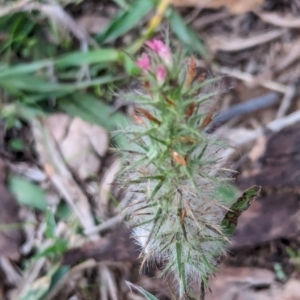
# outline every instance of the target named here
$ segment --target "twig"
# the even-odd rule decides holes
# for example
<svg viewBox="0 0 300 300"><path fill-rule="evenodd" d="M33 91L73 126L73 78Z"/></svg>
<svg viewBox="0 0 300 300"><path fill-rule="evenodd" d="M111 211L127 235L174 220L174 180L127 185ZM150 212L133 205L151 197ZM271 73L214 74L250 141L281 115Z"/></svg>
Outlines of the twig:
<svg viewBox="0 0 300 300"><path fill-rule="evenodd" d="M58 299L57 296L57 295L66 284L72 279L73 279L75 274L81 273L86 270L89 269L91 269L99 265L99 262L97 262L93 259L88 259L82 263L72 268L69 273L62 277L58 283L54 287L52 291L47 295L47 299Z"/></svg>
<svg viewBox="0 0 300 300"><path fill-rule="evenodd" d="M282 117L286 114L290 107L292 101L296 93L296 86L297 85L293 84L289 86L286 92L279 108L277 114L277 118L281 118Z"/></svg>
<svg viewBox="0 0 300 300"><path fill-rule="evenodd" d="M107 220L101 224L92 228L88 229L90 230L85 233L88 234L92 234L98 232L96 233L102 234L100 233L118 224L123 221L124 217L124 215L119 213L127 206L127 205L130 200L128 197L125 197L115 209L114 211L117 215Z"/></svg>
<svg viewBox="0 0 300 300"><path fill-rule="evenodd" d="M233 70L229 68L223 67L219 69L220 72L241 80L246 82L249 84L254 83L255 79L256 78L252 75L248 73L243 72L239 70ZM265 80L257 82L257 84L271 90L284 94L286 94L288 87L277 82L269 80Z"/></svg>
<svg viewBox="0 0 300 300"><path fill-rule="evenodd" d="M228 121L236 117L239 117L249 113L252 113L258 110L266 108L274 105L279 102L279 94L273 92L249 100L245 102L235 105L231 107L227 110L221 113L213 119L207 130L207 133L211 133Z"/></svg>
<svg viewBox="0 0 300 300"><path fill-rule="evenodd" d="M200 8L195 8L185 19L186 24L189 24L193 22L197 17L200 13L202 11L203 7L198 7Z"/></svg>
<svg viewBox="0 0 300 300"><path fill-rule="evenodd" d="M266 125L266 129L270 130L274 132L277 132L285 128L293 125L300 122L300 110L297 111L286 116L275 120ZM238 139L233 139L232 141L235 145L235 146L239 147L244 145L255 140L256 139L265 132L265 128L263 128L252 131L248 133L250 134L245 134Z"/></svg>
<svg viewBox="0 0 300 300"><path fill-rule="evenodd" d="M188 15L186 19L185 17L186 24L189 24L193 22L203 9L205 6L210 0L204 0L206 1L202 1L202 3L197 7L195 7L191 14Z"/></svg>
<svg viewBox="0 0 300 300"><path fill-rule="evenodd" d="M299 17L291 18L285 18L276 13L262 13L256 12L260 19L267 23L277 26L287 28L300 28L300 21Z"/></svg>
<svg viewBox="0 0 300 300"><path fill-rule="evenodd" d="M33 261L32 264L28 267L26 271L23 275L22 279L18 284L18 292L17 290L18 295L22 295L26 290L26 289L30 287L32 283L33 282L37 279L46 261L46 257L42 257L36 261ZM56 229L55 234L58 238L62 233L64 229L64 227L63 223L59 223ZM39 246L40 249L43 250L50 246L52 242L51 240L47 240L42 243ZM16 294L14 298L19 299Z"/></svg>
<svg viewBox="0 0 300 300"><path fill-rule="evenodd" d="M26 216L23 217L26 218L26 222L30 222L30 226L25 226L24 231L24 233L26 237L25 243L22 245L20 250L23 255L28 255L33 248L35 243L35 228L34 223L37 221L33 212L31 211L26 211Z"/></svg>
<svg viewBox="0 0 300 300"><path fill-rule="evenodd" d="M198 19L193 22L193 27L199 30L211 24L226 18L231 15L230 14L227 10L225 11L223 11L211 14Z"/></svg>
<svg viewBox="0 0 300 300"><path fill-rule="evenodd" d="M293 125L300 122L300 110L299 110L285 117L280 118L273 121L269 123L266 127L251 131L243 131L242 134L239 134L238 137L234 134L235 130L232 130L226 133L226 137L230 139L230 144L236 148L228 148L225 152L223 156L223 160L220 165L220 167L228 162L229 158L233 156L236 152L236 149L244 146L245 145L254 141L266 132L266 128L267 129L273 132L277 132L285 128ZM248 154L241 159L245 160L248 159ZM234 166L238 168L238 165ZM240 162L237 163L240 164Z"/></svg>
<svg viewBox="0 0 300 300"><path fill-rule="evenodd" d="M268 124L267 127L270 130L274 132L277 132L289 126L291 126L299 122L300 122L300 110L290 114L287 116L273 121Z"/></svg>
<svg viewBox="0 0 300 300"><path fill-rule="evenodd" d="M247 38L242 38L230 39L230 42L228 42L228 38L226 39L219 37L214 37L207 41L210 46L210 49L214 52L218 51L235 52L243 50L257 46L273 40L279 37L284 33L285 33L285 30L273 30L275 31L271 31L251 37Z"/></svg>
<svg viewBox="0 0 300 300"><path fill-rule="evenodd" d="M90 229L85 231L85 234L89 235L90 234L100 233L120 223L123 219L123 217L119 215L116 216L111 218L107 220L101 224L97 226L95 226L91 228Z"/></svg>
<svg viewBox="0 0 300 300"><path fill-rule="evenodd" d="M114 182L119 171L120 171L121 165L121 161L119 157L115 157L113 161L105 172L100 182L99 187L98 199L97 204L101 209L100 213L99 211L100 216L104 217L107 213L108 204L111 194L112 185Z"/></svg>
<svg viewBox="0 0 300 300"><path fill-rule="evenodd" d="M6 257L1 255L0 258L0 264L1 268L5 274L6 279L9 283L13 284L17 284L21 279L22 278L14 265L13 267L13 263Z"/></svg>
<svg viewBox="0 0 300 300"><path fill-rule="evenodd" d="M299 51L300 45L300 39L298 39L293 41L291 45L290 44L286 52L286 55L284 55L280 56L275 66L274 65L274 70L275 72L279 72L283 70L291 65L298 60L300 55Z"/></svg>
<svg viewBox="0 0 300 300"><path fill-rule="evenodd" d="M100 280L98 280L102 283L100 286L100 294L102 291L101 285L106 287L105 292L108 294L100 298L102 299L109 295L111 297L107 297L107 299L109 298L113 300L117 300L118 299L117 294L117 284L116 284L114 276L112 274L111 270L104 264L102 264L98 266Z"/></svg>

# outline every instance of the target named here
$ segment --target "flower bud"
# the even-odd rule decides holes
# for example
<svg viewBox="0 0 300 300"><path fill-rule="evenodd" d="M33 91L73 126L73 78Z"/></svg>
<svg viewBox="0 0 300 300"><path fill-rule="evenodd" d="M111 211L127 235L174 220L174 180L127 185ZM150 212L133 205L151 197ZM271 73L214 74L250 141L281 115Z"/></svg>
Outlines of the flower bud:
<svg viewBox="0 0 300 300"><path fill-rule="evenodd" d="M166 71L164 66L163 65L159 65L156 70L156 78L159 86L162 86L164 84L166 77Z"/></svg>
<svg viewBox="0 0 300 300"><path fill-rule="evenodd" d="M147 41L145 44L152 50L156 53L158 54L158 55L165 64L169 67L173 66L172 65L172 56L169 47L165 45L162 41L157 39L152 39L154 40Z"/></svg>
<svg viewBox="0 0 300 300"><path fill-rule="evenodd" d="M141 70L145 71L149 71L150 67L150 59L148 55L144 52L145 53L142 53L141 57L137 60L136 64Z"/></svg>

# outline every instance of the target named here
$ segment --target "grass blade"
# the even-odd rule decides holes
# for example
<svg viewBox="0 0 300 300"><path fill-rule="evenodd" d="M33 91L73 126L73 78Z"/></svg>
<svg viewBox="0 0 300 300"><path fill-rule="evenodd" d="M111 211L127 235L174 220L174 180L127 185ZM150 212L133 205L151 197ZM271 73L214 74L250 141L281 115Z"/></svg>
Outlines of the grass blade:
<svg viewBox="0 0 300 300"><path fill-rule="evenodd" d="M103 44L104 43L112 42L117 38L123 35L130 30L142 20L146 14L148 14L154 7L154 1L150 0L142 0L144 1L137 0L124 12L120 14L113 20L105 31L96 37L97 41Z"/></svg>
<svg viewBox="0 0 300 300"><path fill-rule="evenodd" d="M184 43L190 50L197 52L203 57L207 57L207 52L204 45L200 40L197 35L192 29L187 26L185 22L180 15L175 10L171 10L171 13L169 17L170 24L172 31L176 34L180 41Z"/></svg>

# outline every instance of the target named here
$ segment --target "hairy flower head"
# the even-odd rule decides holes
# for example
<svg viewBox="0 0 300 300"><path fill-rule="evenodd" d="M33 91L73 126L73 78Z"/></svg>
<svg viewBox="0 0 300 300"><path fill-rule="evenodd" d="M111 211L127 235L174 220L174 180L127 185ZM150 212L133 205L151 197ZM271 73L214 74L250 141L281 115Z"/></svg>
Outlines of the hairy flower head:
<svg viewBox="0 0 300 300"><path fill-rule="evenodd" d="M155 39L146 43L149 49L143 58L146 64L138 64L142 70L148 69L141 76L141 87L127 95L135 104L133 117L136 123L123 131L129 140L128 149L123 149L125 164L119 178L120 183L126 188L131 201L126 211L136 239L141 246L144 263L154 261L163 265L163 274L173 273L178 282L180 296L187 294L193 281L205 282L210 274L214 272L218 256L224 253L226 237L221 226L224 210L222 195L218 192L220 187L225 184L227 177L218 167L224 143L207 134L205 130L211 119L215 106L215 97L218 91L211 91L207 86L214 87L215 83L201 75L194 59L185 59L172 64L173 58L168 47L161 41Z"/></svg>

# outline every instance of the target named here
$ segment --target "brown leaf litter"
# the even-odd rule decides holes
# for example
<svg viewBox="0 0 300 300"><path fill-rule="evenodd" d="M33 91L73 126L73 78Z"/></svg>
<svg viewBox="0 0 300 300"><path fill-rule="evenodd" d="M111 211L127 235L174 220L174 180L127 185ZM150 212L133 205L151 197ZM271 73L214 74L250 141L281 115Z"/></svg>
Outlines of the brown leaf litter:
<svg viewBox="0 0 300 300"><path fill-rule="evenodd" d="M242 175L237 182L239 186L243 188L253 184L261 185L265 196L260 198L243 214L239 220L239 224L231 243L230 249L235 249L248 246L254 246L274 240L282 238L296 238L300 233L300 204L298 199L300 179L300 127L298 125L284 129L277 133L270 134L265 145L264 140L258 150L253 156L255 147L250 154L252 159L256 158L259 163L254 166L262 166L253 170L248 177ZM258 156L262 153L264 155Z"/></svg>
<svg viewBox="0 0 300 300"><path fill-rule="evenodd" d="M242 267L238 268L226 267L222 267L215 278L211 280L210 284L211 292L207 292L205 300L280 300L296 300L300 299L300 281L295 279L290 279L287 283L283 285L277 282L276 281L276 277L274 273L268 270L260 268L254 268Z"/></svg>
<svg viewBox="0 0 300 300"><path fill-rule="evenodd" d="M90 124L78 118L71 118L70 116L63 114L55 114L45 119L45 126L51 133L60 150L61 154L68 165L76 174L81 180L84 180L91 176L95 175L99 170L101 166L101 159L105 154L108 148L109 140L108 134L106 130L99 126Z"/></svg>

